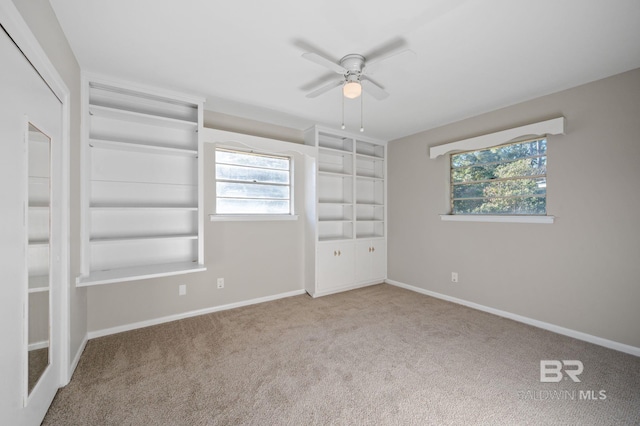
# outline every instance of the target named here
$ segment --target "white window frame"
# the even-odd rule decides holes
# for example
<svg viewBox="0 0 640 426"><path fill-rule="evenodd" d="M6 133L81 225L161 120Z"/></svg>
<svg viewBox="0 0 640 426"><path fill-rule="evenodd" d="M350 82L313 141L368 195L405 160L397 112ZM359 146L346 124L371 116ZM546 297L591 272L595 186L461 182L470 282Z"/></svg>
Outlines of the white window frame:
<svg viewBox="0 0 640 426"><path fill-rule="evenodd" d="M516 142L526 139L541 138L546 138L549 143L548 136L553 135L565 134L566 120L563 116L556 118L496 132L431 147L428 152L431 159L436 159L441 156L447 156L447 165L451 162L448 154L466 151L474 151ZM546 216L524 215L517 216L501 215L484 215L440 214L441 221L463 222L494 222L517 223L534 223L551 224L555 222L555 217L548 214ZM447 207L450 203L449 200L451 188L447 188ZM447 167L448 181L450 181L450 167Z"/></svg>
<svg viewBox="0 0 640 426"><path fill-rule="evenodd" d="M461 215L486 216L533 216L542 217L547 216L546 211L546 201L547 197L546 190L546 172L542 175L521 175L516 177L478 181L454 182L454 171L459 169L478 166L506 164L525 159L542 157L540 155L533 157L528 157L507 161L502 161L498 163L478 163L474 165L459 167L454 167L454 156L458 155L503 148L509 146L525 144L533 142L544 141L545 145L549 142L546 137L541 137L519 141L481 149L450 154L450 185L449 189L450 197L450 211L452 215L460 216ZM533 213L527 214L507 213L501 214L497 213L493 215L486 213L454 213L454 206L456 198L454 197L455 189L456 185L463 185L479 183L506 181L514 181L522 179L540 179L545 178L545 189L544 196L537 195L530 195L527 197L536 198L544 198L545 202L545 211L542 215ZM548 156L545 149L544 159ZM510 198L519 198L522 196L513 196ZM457 198L459 201L462 198Z"/></svg>
<svg viewBox="0 0 640 426"><path fill-rule="evenodd" d="M266 213L225 213L221 214L215 213L209 216L211 221L276 221L297 220L299 216L295 214L295 162L293 157L289 155L279 154L269 152L261 150L243 149L236 146L230 146L218 145L215 149L215 154L220 150L242 153L261 155L279 158L288 159L289 163L289 213L274 214ZM218 197L216 185L214 186L215 198L214 208L217 209L217 201ZM218 163L214 156L214 171ZM214 177L214 183L219 181Z"/></svg>

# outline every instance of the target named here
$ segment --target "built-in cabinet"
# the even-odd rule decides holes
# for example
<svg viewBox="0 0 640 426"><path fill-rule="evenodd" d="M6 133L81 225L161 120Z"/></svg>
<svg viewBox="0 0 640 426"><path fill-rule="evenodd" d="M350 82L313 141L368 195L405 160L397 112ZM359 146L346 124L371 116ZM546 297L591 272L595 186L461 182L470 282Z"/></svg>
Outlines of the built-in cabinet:
<svg viewBox="0 0 640 426"><path fill-rule="evenodd" d="M315 280L306 290L314 297L361 286L380 282L386 278L386 188L385 183L386 165L385 160L386 146L384 142L349 133L316 126L305 132L305 143L317 148L317 167L315 183L315 227L316 249Z"/></svg>
<svg viewBox="0 0 640 426"><path fill-rule="evenodd" d="M178 95L148 91L87 79L85 86L85 124L83 198L83 276L79 278L78 285L91 285L200 271L204 270L202 234L202 142L199 136L202 125L202 100Z"/></svg>

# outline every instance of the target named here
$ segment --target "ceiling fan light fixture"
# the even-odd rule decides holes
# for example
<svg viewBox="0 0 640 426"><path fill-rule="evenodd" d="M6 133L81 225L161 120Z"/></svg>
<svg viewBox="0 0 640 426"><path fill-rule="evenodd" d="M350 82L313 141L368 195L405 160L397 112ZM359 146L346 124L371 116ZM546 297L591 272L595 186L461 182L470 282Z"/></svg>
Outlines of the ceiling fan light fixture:
<svg viewBox="0 0 640 426"><path fill-rule="evenodd" d="M361 96L362 91L362 87L359 81L349 81L344 84L343 89L343 96L350 99L354 99Z"/></svg>

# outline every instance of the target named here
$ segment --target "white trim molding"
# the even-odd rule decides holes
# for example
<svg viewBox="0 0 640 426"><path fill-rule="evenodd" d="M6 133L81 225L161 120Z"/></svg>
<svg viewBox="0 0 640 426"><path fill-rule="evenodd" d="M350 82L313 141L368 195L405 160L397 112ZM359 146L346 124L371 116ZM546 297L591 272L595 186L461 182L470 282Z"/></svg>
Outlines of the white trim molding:
<svg viewBox="0 0 640 426"><path fill-rule="evenodd" d="M636 347L617 342L545 322L493 308L450 296L389 279L384 281L389 284L425 295L469 307L474 309L492 314L556 333L629 354L640 357L640 347Z"/></svg>
<svg viewBox="0 0 640 426"><path fill-rule="evenodd" d="M565 134L566 119L561 117L514 128L448 143L436 146L430 148L430 158L434 159L442 155L455 152L473 151L491 147L526 138L541 137L549 135Z"/></svg>
<svg viewBox="0 0 640 426"><path fill-rule="evenodd" d="M82 341L79 346L73 359L70 364L70 371L69 375L66 379L66 382L61 385L66 386L70 381L79 363L81 356L84 351L88 341L88 336L86 333Z"/></svg>
<svg viewBox="0 0 640 426"><path fill-rule="evenodd" d="M181 313L144 321L127 324L110 328L92 331L88 332L88 338L92 339L105 336L161 324L183 319L207 314L271 301L306 294L305 290L301 289L259 298L251 299L224 305L216 306L208 308Z"/></svg>
<svg viewBox="0 0 640 426"><path fill-rule="evenodd" d="M214 214L209 214L210 221L297 221L299 217L298 215L284 214L277 214L273 215L267 214L240 214L236 215Z"/></svg>
<svg viewBox="0 0 640 426"><path fill-rule="evenodd" d="M526 223L549 224L554 223L555 217L553 216L539 216L523 215L519 216L515 215L464 215L442 214L440 215L441 221L463 222L486 222L519 223Z"/></svg>

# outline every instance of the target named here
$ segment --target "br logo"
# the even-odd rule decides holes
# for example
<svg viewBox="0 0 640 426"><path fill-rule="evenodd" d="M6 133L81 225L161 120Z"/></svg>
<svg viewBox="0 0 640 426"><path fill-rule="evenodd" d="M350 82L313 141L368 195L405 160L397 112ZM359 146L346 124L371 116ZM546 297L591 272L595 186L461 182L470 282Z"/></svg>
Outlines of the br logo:
<svg viewBox="0 0 640 426"><path fill-rule="evenodd" d="M560 382L565 375L572 379L575 382L580 382L578 376L582 373L584 368L582 362L578 360L540 360L540 382Z"/></svg>

